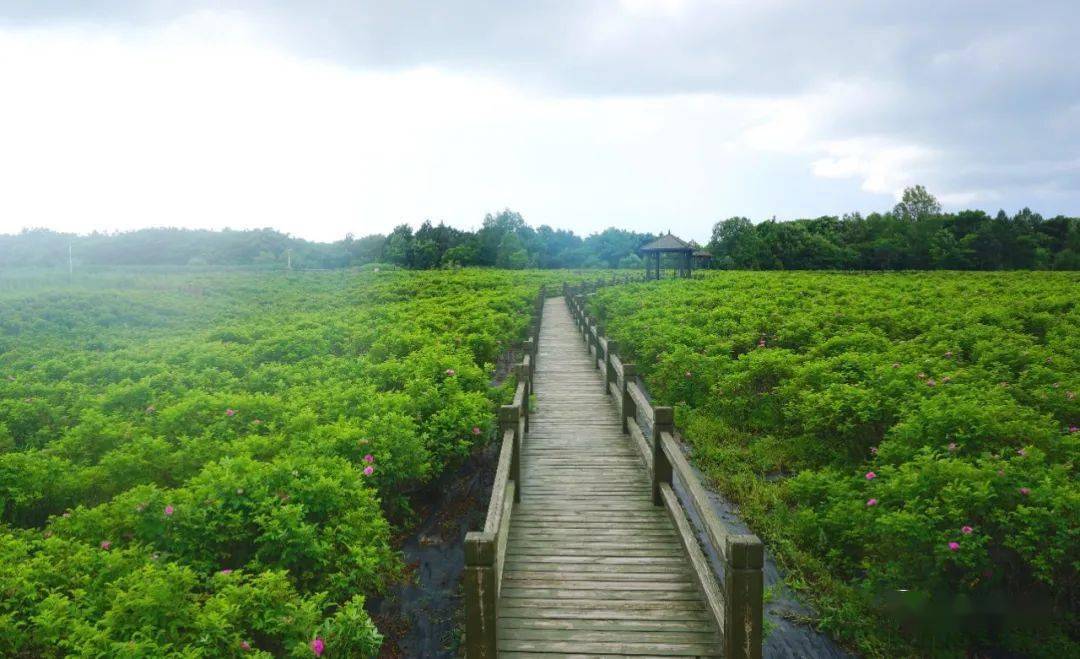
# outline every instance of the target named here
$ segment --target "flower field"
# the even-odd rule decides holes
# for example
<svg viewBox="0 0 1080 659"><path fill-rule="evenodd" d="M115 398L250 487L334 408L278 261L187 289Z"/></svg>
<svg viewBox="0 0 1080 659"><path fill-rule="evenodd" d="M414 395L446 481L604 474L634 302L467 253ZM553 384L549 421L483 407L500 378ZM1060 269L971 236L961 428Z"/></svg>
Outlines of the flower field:
<svg viewBox="0 0 1080 659"><path fill-rule="evenodd" d="M491 386L494 362L506 347L525 336L533 301L541 283L558 284L567 274L476 271L417 273L369 272L292 273L208 272L200 274L107 272L67 281L40 277L0 293L0 655L17 657L80 656L372 656L381 638L364 608L365 595L378 594L403 572L391 543L392 521L409 520L409 494L461 460L492 434L495 404L506 392Z"/></svg>
<svg viewBox="0 0 1080 659"><path fill-rule="evenodd" d="M676 423L694 450L694 459L721 490L740 504L740 511L787 572L788 582L818 607L819 625L867 656L953 656L996 648L1033 656L1075 656L1079 650L1076 609L1080 555L1080 491L1075 474L1080 434L1080 276L1063 272L850 274L742 272L601 289L589 302L608 333L639 366L655 401L676 407Z"/></svg>

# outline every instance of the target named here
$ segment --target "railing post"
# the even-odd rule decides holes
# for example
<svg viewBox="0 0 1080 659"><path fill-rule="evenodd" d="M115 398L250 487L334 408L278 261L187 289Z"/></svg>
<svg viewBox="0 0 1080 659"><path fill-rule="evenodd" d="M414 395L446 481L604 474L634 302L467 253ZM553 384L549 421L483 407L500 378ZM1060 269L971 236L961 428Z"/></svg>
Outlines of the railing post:
<svg viewBox="0 0 1080 659"><path fill-rule="evenodd" d="M530 397L532 393L532 378L531 374L532 370L530 366L524 363L517 365L517 373L518 381L525 384L524 394L520 412L520 414L524 421L524 431L528 433L530 424Z"/></svg>
<svg viewBox="0 0 1080 659"><path fill-rule="evenodd" d="M636 404L629 392L629 384L634 381L636 374L636 365L632 363L623 363L623 381L621 389L621 402L622 430L625 435L629 433L628 417L636 420L637 412Z"/></svg>
<svg viewBox="0 0 1080 659"><path fill-rule="evenodd" d="M617 352L618 342L608 338L607 345L605 352L604 365L604 388L605 394L610 394L610 384L614 378L614 371L612 363L612 355Z"/></svg>
<svg viewBox="0 0 1080 659"><path fill-rule="evenodd" d="M519 430L520 408L514 405L501 405L499 412L499 434L504 437L507 430L513 430L513 449L511 455L510 478L515 484L515 502L520 502L521 487L520 472L520 455L521 439Z"/></svg>
<svg viewBox="0 0 1080 659"><path fill-rule="evenodd" d="M664 483L672 485L672 466L663 450L663 444L661 440L662 432L673 433L674 429L673 407L655 407L652 434L653 464L653 477L652 488L654 505L664 505L660 486Z"/></svg>
<svg viewBox="0 0 1080 659"><path fill-rule="evenodd" d="M494 533L470 532L466 535L464 552L465 564L463 579L466 618L465 641L467 659L495 659L497 654L496 616L497 590L495 570L496 543Z"/></svg>
<svg viewBox="0 0 1080 659"><path fill-rule="evenodd" d="M759 538L753 535L735 535L729 537L726 550L725 589L726 617L723 633L726 647L725 657L744 659L760 659L762 654L763 602L763 546Z"/></svg>
<svg viewBox="0 0 1080 659"><path fill-rule="evenodd" d="M595 347L596 345L594 365L596 369L600 369L605 360L605 355L602 351L602 345L600 339L604 334L604 326L601 321L597 320L596 323Z"/></svg>

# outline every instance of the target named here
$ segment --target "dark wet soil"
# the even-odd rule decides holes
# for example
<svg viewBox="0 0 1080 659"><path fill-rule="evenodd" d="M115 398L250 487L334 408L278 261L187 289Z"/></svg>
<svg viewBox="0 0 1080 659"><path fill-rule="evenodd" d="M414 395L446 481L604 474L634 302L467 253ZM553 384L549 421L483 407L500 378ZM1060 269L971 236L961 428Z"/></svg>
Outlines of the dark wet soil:
<svg viewBox="0 0 1080 659"><path fill-rule="evenodd" d="M460 583L463 566L463 550L465 533L482 528L494 478L498 445L491 444L476 453L456 471L445 475L430 491L423 501L415 502L422 521L403 538L400 546L412 578L394 586L386 597L371 603L370 610L376 624L386 637L379 657L457 657L462 617Z"/></svg>

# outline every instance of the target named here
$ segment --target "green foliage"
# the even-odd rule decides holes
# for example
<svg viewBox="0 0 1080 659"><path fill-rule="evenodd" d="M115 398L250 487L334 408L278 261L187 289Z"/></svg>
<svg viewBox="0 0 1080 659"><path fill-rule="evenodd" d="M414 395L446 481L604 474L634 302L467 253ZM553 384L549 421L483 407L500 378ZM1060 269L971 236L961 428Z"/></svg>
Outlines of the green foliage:
<svg viewBox="0 0 1080 659"><path fill-rule="evenodd" d="M723 491L741 504L742 513L821 612L821 625L864 654L875 656L958 654L992 646L1043 657L1077 653L1076 599L1080 558L1080 489L1076 485L1075 459L1080 449L1080 277L1064 273L840 275L836 274L718 273L701 280L674 280L603 289L591 301L610 333L641 369L655 399L676 406L677 422L695 449L695 458Z"/></svg>
<svg viewBox="0 0 1080 659"><path fill-rule="evenodd" d="M0 294L0 639L0 656L311 656L310 641L321 637L329 657L375 656L382 640L362 604L404 573L391 541L391 521L406 521L409 496L492 436L495 406L507 392L491 388L492 364L501 351L524 336L538 286L574 278L566 273L509 273L471 270L419 273L372 268L363 273L103 273L87 288L66 284Z"/></svg>

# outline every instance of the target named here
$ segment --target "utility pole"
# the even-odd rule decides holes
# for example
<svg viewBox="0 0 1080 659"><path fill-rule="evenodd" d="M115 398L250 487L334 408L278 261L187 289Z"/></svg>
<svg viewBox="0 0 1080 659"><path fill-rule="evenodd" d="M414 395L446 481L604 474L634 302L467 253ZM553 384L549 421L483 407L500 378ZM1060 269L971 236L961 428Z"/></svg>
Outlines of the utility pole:
<svg viewBox="0 0 1080 659"><path fill-rule="evenodd" d="M292 250L291 248L287 248L287 269L291 271L292 270L291 261L291 254Z"/></svg>
<svg viewBox="0 0 1080 659"><path fill-rule="evenodd" d="M73 276L73 270L72 249L72 245L69 240L68 258L69 272L69 277Z"/></svg>

